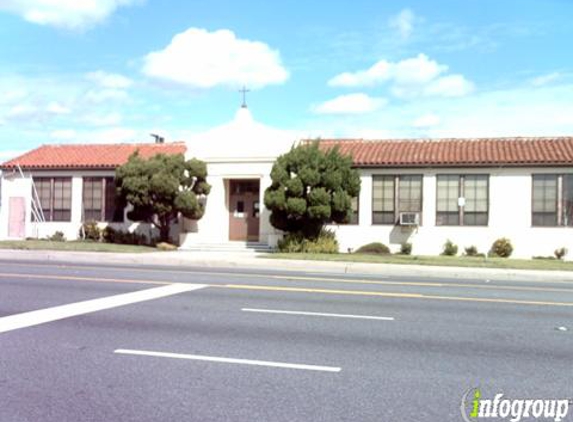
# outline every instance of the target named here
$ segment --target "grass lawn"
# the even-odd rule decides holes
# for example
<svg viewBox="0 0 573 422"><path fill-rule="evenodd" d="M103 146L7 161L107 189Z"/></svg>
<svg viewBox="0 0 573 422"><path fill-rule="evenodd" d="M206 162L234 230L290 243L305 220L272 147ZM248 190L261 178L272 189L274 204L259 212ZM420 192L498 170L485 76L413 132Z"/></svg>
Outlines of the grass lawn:
<svg viewBox="0 0 573 422"><path fill-rule="evenodd" d="M573 262L565 262L557 260L543 259L533 259L529 260L521 259L487 258L487 259L475 257L427 256L387 255L347 254L319 254L297 253L275 253L264 256L265 258L274 259L282 259L347 262L375 263L394 264L463 267L470 267L512 269L539 270L554 270L573 271Z"/></svg>
<svg viewBox="0 0 573 422"><path fill-rule="evenodd" d="M0 249L38 250L70 251L83 252L102 252L125 253L134 253L153 252L158 250L152 247L144 246L124 245L83 241L76 241L58 242L43 240L23 240L21 241L0 241Z"/></svg>

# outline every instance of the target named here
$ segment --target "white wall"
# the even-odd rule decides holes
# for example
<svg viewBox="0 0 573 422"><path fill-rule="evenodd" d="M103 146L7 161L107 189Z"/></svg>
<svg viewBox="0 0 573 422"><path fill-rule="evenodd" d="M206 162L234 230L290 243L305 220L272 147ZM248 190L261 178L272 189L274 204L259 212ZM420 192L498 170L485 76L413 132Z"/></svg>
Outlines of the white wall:
<svg viewBox="0 0 573 422"><path fill-rule="evenodd" d="M439 254L447 238L458 245L461 253L464 247L475 245L480 252L487 252L495 239L508 236L514 246L514 257L550 256L556 248L567 247L573 256L573 228L567 227L544 228L531 226L531 208L532 174L547 173L572 173L573 170L558 168L502 168L466 169L426 169L361 169L361 187L358 225L330 226L336 232L342 251L354 250L364 244L376 241L387 244L395 251L399 250L401 242L412 242L414 254ZM185 221L185 229L191 232L180 236L184 245L227 242L229 238L228 183L229 179L257 179L261 181L260 190L262 206L264 190L271 184L270 173L273 163L269 160L217 161L208 163L208 182L213 186L207 201L205 216L197 222ZM489 223L487 227L454 226L435 226L436 174L473 174L489 174L490 191L489 210ZM372 224L372 174L423 174L423 202L422 225L416 229L397 226ZM50 172L35 172L39 176L53 177L62 176L72 177L72 221L68 223L32 223L31 210L31 180L12 177L10 172L3 172L1 193L3 205L0 210L0 239L8 239L9 197L23 196L26 201L26 237L43 238L52 235L57 231L62 231L68 239L77 239L81 223L82 176L113 176L113 172L90 171L86 172ZM269 224L270 211L261 206L260 241L274 246L280 233ZM144 233L149 233L149 226L126 221L117 228ZM171 235L178 236L177 225Z"/></svg>
<svg viewBox="0 0 573 422"><path fill-rule="evenodd" d="M480 252L486 253L497 238L506 237L510 239L514 247L513 257L552 256L554 250L560 247L567 247L573 256L573 227L531 227L531 216L532 174L547 173L555 174L572 173L571 169L555 168L490 168L486 169L364 169L360 170L362 184L360 196L359 225L329 226L337 235L342 251L346 251L350 248L354 250L362 245L372 242L381 242L390 246L393 251L398 251L402 242L412 242L414 254L438 254L442 252L444 242L449 239L459 246L460 254L464 248L475 244ZM490 191L489 210L489 223L487 227L456 226L436 226L436 174L489 174ZM372 174L423 174L423 202L422 225L416 229L389 225L372 225Z"/></svg>
<svg viewBox="0 0 573 422"><path fill-rule="evenodd" d="M207 199L205 216L197 222L185 220L180 243L183 248L199 244L224 243L229 241L229 226L228 185L230 179L253 179L260 180L260 202L261 206L260 221L260 242L275 245L279 232L271 226L269 221L270 213L264 206L264 190L271 184L270 173L274 162L268 160L226 161L207 162L208 174L207 181L212 187Z"/></svg>

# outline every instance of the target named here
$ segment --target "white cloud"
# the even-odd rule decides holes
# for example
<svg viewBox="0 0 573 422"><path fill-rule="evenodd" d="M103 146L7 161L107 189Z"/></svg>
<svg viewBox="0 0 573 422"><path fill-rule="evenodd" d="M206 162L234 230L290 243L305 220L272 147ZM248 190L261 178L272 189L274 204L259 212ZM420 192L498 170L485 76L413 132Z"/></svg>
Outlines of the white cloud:
<svg viewBox="0 0 573 422"><path fill-rule="evenodd" d="M95 104L99 104L111 102L121 102L126 100L129 98L129 94L126 91L117 89L103 89L99 90L92 90L88 91L85 95L85 101Z"/></svg>
<svg viewBox="0 0 573 422"><path fill-rule="evenodd" d="M424 88L424 95L429 96L456 97L466 96L474 91L474 84L463 76L458 74L450 75L439 78L431 82L428 86Z"/></svg>
<svg viewBox="0 0 573 422"><path fill-rule="evenodd" d="M394 64L393 67L393 79L397 85L411 85L428 83L448 70L448 66L440 64L434 60L432 60L424 54L419 54L417 57L403 60Z"/></svg>
<svg viewBox="0 0 573 422"><path fill-rule="evenodd" d="M83 29L102 22L118 8L124 6L131 5L139 0L4 0L0 2L0 10L4 10L22 17L26 20L30 22L42 25L47 25L69 29Z"/></svg>
<svg viewBox="0 0 573 422"><path fill-rule="evenodd" d="M419 117L413 122L412 126L416 128L429 128L437 126L441 123L441 121L440 117L434 114L430 113L431 114L425 114Z"/></svg>
<svg viewBox="0 0 573 422"><path fill-rule="evenodd" d="M57 102L53 101L46 105L41 105L32 102L30 103L15 104L10 107L5 114L5 119L13 121L33 121L35 122L44 121L50 118L65 115L72 113L70 109Z"/></svg>
<svg viewBox="0 0 573 422"><path fill-rule="evenodd" d="M39 109L35 106L27 104L19 104L11 107L6 114L6 118L10 120L24 119L32 117L39 113Z"/></svg>
<svg viewBox="0 0 573 422"><path fill-rule="evenodd" d="M401 38L405 39L409 38L412 33L414 28L415 16L413 12L409 9L404 9L396 15L391 17L389 21L389 26L398 32Z"/></svg>
<svg viewBox="0 0 573 422"><path fill-rule="evenodd" d="M75 130L69 129L59 129L61 130L56 130L51 132L50 134L50 138L54 140L61 141L72 141L77 138L77 133Z"/></svg>
<svg viewBox="0 0 573 422"><path fill-rule="evenodd" d="M388 102L384 99L371 97L363 93L357 93L355 94L343 95L322 103L314 107L313 111L318 114L364 114L373 112L384 106Z"/></svg>
<svg viewBox="0 0 573 422"><path fill-rule="evenodd" d="M85 95L85 100L90 103L95 104L101 104L111 102L121 102L127 100L129 96L127 89L133 85L133 81L131 79L119 74L114 73L110 73L100 70L88 73L84 77L93 85L91 88Z"/></svg>
<svg viewBox="0 0 573 422"><path fill-rule="evenodd" d="M7 88L0 91L0 104L9 104L14 102L23 100L28 94L27 91L21 88Z"/></svg>
<svg viewBox="0 0 573 422"><path fill-rule="evenodd" d="M70 109L57 102L52 102L50 103L49 103L46 109L48 112L57 115L62 115L71 113Z"/></svg>
<svg viewBox="0 0 573 422"><path fill-rule="evenodd" d="M289 73L282 65L279 52L270 48L267 44L261 42L238 39L232 31L226 30L220 30L212 32L196 28L191 28L186 31L175 36L165 49L147 54L142 72L149 76L197 88L212 88L218 86L226 86L235 88L244 84L252 88L259 88L272 84L282 84L288 79Z"/></svg>
<svg viewBox="0 0 573 422"><path fill-rule="evenodd" d="M52 140L54 142L101 142L128 141L143 138L134 136L134 131L128 128L122 128L124 114L133 120L138 111L126 106L125 101L130 98L128 91L121 89L106 88L102 86L128 86L119 79L103 77L104 73L98 73L99 82L88 81L85 74L68 75L60 77L27 77L10 74L0 74L0 94L7 93L0 101L0 125L6 142L15 142L11 139L30 144ZM142 124L147 123L147 116L135 119ZM13 87L25 86L25 91ZM154 121L154 116L150 116L149 120Z"/></svg>
<svg viewBox="0 0 573 422"><path fill-rule="evenodd" d="M82 120L86 123L92 126L115 126L121 123L122 119L122 114L115 112L104 114L90 114L83 117Z"/></svg>
<svg viewBox="0 0 573 422"><path fill-rule="evenodd" d="M560 79L563 75L559 72L554 72L548 74L542 75L534 78L530 81L533 86L542 86L547 85L556 81Z"/></svg>
<svg viewBox="0 0 573 422"><path fill-rule="evenodd" d="M26 152L27 151L15 150L8 150L6 151L0 151L0 162L4 162L12 159L18 157Z"/></svg>
<svg viewBox="0 0 573 422"><path fill-rule="evenodd" d="M451 97L467 95L473 91L474 85L461 74L447 75L448 66L443 65L423 54L397 62L392 62L381 60L365 71L347 72L337 75L328 82L329 86L340 87L370 87L387 83L391 84L390 91L394 96L401 98L413 98L421 96L438 96Z"/></svg>
<svg viewBox="0 0 573 422"><path fill-rule="evenodd" d="M132 142L137 140L137 132L130 128L120 127L116 127L94 132L88 135L92 142L113 143L128 142Z"/></svg>
<svg viewBox="0 0 573 422"><path fill-rule="evenodd" d="M441 125L432 132L435 136L471 136L476 137L499 136L546 136L569 135L573 132L573 85L560 85L558 86L549 86L535 89L525 88L485 92L479 95L471 96L449 104L444 104L439 113L448 118Z"/></svg>
<svg viewBox="0 0 573 422"><path fill-rule="evenodd" d="M384 60L381 60L367 70L355 72L345 72L334 77L327 83L331 86L336 87L348 87L373 86L390 80L392 76L392 70L393 64Z"/></svg>
<svg viewBox="0 0 573 422"><path fill-rule="evenodd" d="M441 65L424 54L419 54L418 56L397 62L390 62L385 60L381 60L365 71L347 72L337 75L328 82L329 86L340 87L347 87L370 86L378 85L390 81L403 85L426 83L432 80L449 69L446 65Z"/></svg>
<svg viewBox="0 0 573 422"><path fill-rule="evenodd" d="M132 142L140 139L138 132L134 129L123 127L111 127L103 129L91 131L87 130L63 129L55 130L50 133L50 138L56 141L64 143L113 143Z"/></svg>
<svg viewBox="0 0 573 422"><path fill-rule="evenodd" d="M420 96L416 101L406 102L391 102L384 109L369 114L342 116L333 120L316 115L313 121L307 123L319 135L353 138L362 136L363 133L380 134L379 138L404 138L483 137L524 136L570 136L573 132L573 83L563 83L534 88L529 85L500 90L482 90L466 97L449 98Z"/></svg>
<svg viewBox="0 0 573 422"><path fill-rule="evenodd" d="M105 72L100 70L86 74L86 77L88 80L97 84L102 88L115 89L126 89L132 86L133 82L132 80L124 76L123 75Z"/></svg>

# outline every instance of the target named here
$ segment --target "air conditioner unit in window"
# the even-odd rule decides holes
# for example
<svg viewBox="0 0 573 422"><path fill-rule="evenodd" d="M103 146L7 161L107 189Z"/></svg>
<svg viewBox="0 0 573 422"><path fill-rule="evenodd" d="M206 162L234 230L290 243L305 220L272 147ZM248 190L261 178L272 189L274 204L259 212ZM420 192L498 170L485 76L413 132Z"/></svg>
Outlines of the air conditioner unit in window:
<svg viewBox="0 0 573 422"><path fill-rule="evenodd" d="M399 216L399 221L400 225L405 226L418 226L420 221L420 213L416 212L401 212Z"/></svg>

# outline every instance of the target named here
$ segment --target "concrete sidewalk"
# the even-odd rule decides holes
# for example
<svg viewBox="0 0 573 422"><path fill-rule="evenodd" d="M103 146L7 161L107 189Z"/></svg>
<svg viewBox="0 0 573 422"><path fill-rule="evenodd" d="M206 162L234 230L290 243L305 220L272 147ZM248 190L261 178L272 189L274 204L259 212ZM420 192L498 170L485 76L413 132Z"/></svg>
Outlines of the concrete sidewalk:
<svg viewBox="0 0 573 422"><path fill-rule="evenodd" d="M14 250L0 250L0 260L25 262L29 261L54 262L102 265L120 265L224 268L230 269L291 271L311 273L382 275L386 277L406 277L410 276L449 279L519 280L544 281L573 281L573 271L547 271L527 270L428 266L341 262L266 259L259 257L263 254L239 253L204 252L175 251L171 252L156 252L136 254L99 253L94 252L42 251Z"/></svg>

